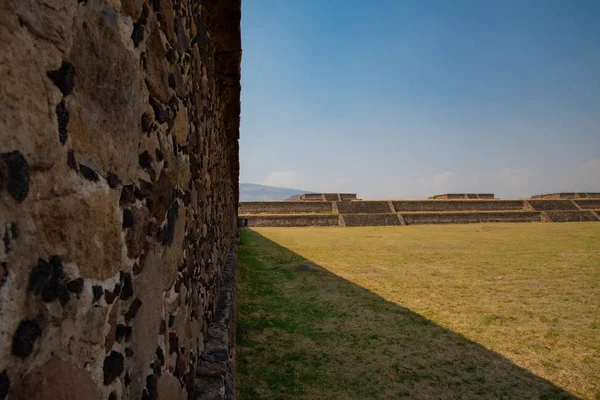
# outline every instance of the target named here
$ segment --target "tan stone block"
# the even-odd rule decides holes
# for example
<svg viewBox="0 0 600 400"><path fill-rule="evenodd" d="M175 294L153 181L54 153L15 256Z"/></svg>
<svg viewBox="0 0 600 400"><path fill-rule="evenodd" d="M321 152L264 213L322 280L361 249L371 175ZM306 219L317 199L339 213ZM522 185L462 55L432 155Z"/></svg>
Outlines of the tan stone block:
<svg viewBox="0 0 600 400"><path fill-rule="evenodd" d="M187 142L190 129L186 107L180 102L179 105L179 110L174 120L173 129L173 133L179 145L185 145Z"/></svg>
<svg viewBox="0 0 600 400"><path fill-rule="evenodd" d="M61 256L65 262L73 262L77 264L82 277L103 280L113 276L122 268L122 252L121 223L122 217L117 209L118 199L115 191L98 190L81 196L75 195L54 198L49 200L36 202L33 206L38 239L46 254L57 255Z"/></svg>
<svg viewBox="0 0 600 400"><path fill-rule="evenodd" d="M178 273L179 267L183 259L183 252L182 243L185 236L185 232L186 210L183 204L179 204L177 218L175 225L172 243L167 245L164 251L163 258L164 267L163 274L163 284L165 289L170 288L174 283Z"/></svg>
<svg viewBox="0 0 600 400"><path fill-rule="evenodd" d="M130 373L132 381L130 388L130 398L136 399L140 398L146 382L147 371L154 357L158 344L158 339L161 320L163 319L163 307L162 303L163 289L161 276L163 267L162 261L157 248L153 248L146 256L144 263L143 271L134 281L135 296L141 301L141 307L132 322L132 342L134 354L131 360L131 368Z"/></svg>
<svg viewBox="0 0 600 400"><path fill-rule="evenodd" d="M75 21L73 46L70 55L70 60L75 68L75 86L71 95L67 97L67 108L71 114L68 129L72 144L80 162L95 169L104 175L110 171L115 172L122 182L129 182L133 179L137 165L137 157L132 157L132 153L138 155L138 147L141 128L142 105L148 101L143 90L143 81L139 66L139 57L132 49L131 39L121 34L123 21L119 20L119 14L105 10L100 11L89 7L80 7L80 15Z"/></svg>
<svg viewBox="0 0 600 400"><path fill-rule="evenodd" d="M147 41L147 75L145 81L151 96L156 98L164 103L168 102L170 95L168 84L168 78L170 70L170 65L165 57L167 51L166 38L159 28L155 26Z"/></svg>
<svg viewBox="0 0 600 400"><path fill-rule="evenodd" d="M56 356L52 356L46 363L30 372L20 383L11 389L11 399L18 400L45 399L43 400L69 400L74 398L87 399L100 399L101 397L94 382L84 369L76 366Z"/></svg>

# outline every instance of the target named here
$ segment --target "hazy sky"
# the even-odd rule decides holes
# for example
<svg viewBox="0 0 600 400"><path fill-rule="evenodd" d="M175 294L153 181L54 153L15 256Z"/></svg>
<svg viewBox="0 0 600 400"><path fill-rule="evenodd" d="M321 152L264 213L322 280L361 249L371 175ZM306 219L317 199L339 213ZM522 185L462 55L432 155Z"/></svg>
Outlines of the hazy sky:
<svg viewBox="0 0 600 400"><path fill-rule="evenodd" d="M502 197L526 197L538 192L583 190L600 192L600 0L413 0L366 1L338 0L243 0L242 33L243 43L241 141L241 181L317 191L353 191L363 198L418 198L441 192L493 192Z"/></svg>

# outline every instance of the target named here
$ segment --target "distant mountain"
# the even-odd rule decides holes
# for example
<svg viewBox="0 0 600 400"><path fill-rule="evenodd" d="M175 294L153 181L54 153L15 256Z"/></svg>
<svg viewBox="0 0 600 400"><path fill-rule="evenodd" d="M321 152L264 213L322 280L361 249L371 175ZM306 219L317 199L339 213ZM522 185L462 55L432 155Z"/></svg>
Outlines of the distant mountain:
<svg viewBox="0 0 600 400"><path fill-rule="evenodd" d="M305 193L312 193L308 191L296 189L276 187L249 183L240 183L239 192L240 190L240 201L257 201L280 200L285 200L292 196L299 195Z"/></svg>

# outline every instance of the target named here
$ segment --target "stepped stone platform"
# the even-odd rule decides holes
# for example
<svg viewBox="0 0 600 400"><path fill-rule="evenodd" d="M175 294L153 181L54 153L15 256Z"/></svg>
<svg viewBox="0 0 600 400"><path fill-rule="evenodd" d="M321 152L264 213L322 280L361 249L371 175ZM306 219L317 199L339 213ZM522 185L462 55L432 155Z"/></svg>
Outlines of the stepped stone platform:
<svg viewBox="0 0 600 400"><path fill-rule="evenodd" d="M285 201L350 201L357 200L357 195L353 193L303 193L305 194L291 196Z"/></svg>
<svg viewBox="0 0 600 400"><path fill-rule="evenodd" d="M445 194L439 194L429 197L429 199L495 199L494 194L486 193L447 193Z"/></svg>
<svg viewBox="0 0 600 400"><path fill-rule="evenodd" d="M554 193L542 194L531 196L531 200L548 199L589 199L587 198L596 199L600 199L600 192L561 192L559 193Z"/></svg>
<svg viewBox="0 0 600 400"><path fill-rule="evenodd" d="M536 210L544 211L559 210L578 210L578 206L569 200L528 200L529 204Z"/></svg>
<svg viewBox="0 0 600 400"><path fill-rule="evenodd" d="M298 227L321 226L339 226L339 220L338 216L332 215L320 215L316 214L314 215L268 215L262 216L258 215L250 216L245 216L242 218L247 219L247 226L252 227Z"/></svg>
<svg viewBox="0 0 600 400"><path fill-rule="evenodd" d="M549 218L550 222L589 222L598 220L597 216L591 211L547 211L545 213L547 218Z"/></svg>
<svg viewBox="0 0 600 400"><path fill-rule="evenodd" d="M338 202L337 205L340 214L352 214L375 213L390 213L391 211L389 205L387 201L355 201L351 202Z"/></svg>
<svg viewBox="0 0 600 400"><path fill-rule="evenodd" d="M475 211L498 210L521 210L525 209L523 200L408 200L404 201L392 201L395 210L399 212L404 211L410 212L417 211Z"/></svg>
<svg viewBox="0 0 600 400"><path fill-rule="evenodd" d="M241 202L239 205L239 214L245 215L248 214L286 214L309 213L333 213L332 202L316 201L303 202L299 201L295 202L289 201L268 201L266 202Z"/></svg>
<svg viewBox="0 0 600 400"><path fill-rule="evenodd" d="M576 204L583 209L600 209L600 197L599 199L595 199L575 200Z"/></svg>
<svg viewBox="0 0 600 400"><path fill-rule="evenodd" d="M456 212L434 213L410 213L402 214L403 219L407 225L420 224L454 224L477 223L506 222L541 222L541 212L535 211L512 211L510 212Z"/></svg>
<svg viewBox="0 0 600 400"><path fill-rule="evenodd" d="M389 213L387 214L349 214L343 216L345 224L345 226L349 227L358 226L396 226L401 225L400 220L396 214Z"/></svg>
<svg viewBox="0 0 600 400"><path fill-rule="evenodd" d="M600 199L543 199L521 200L491 199L464 199L457 199L350 201L292 201L240 202L238 215L243 223L251 227L280 226L298 227L311 226L397 226L419 224L450 224L506 222L576 222L599 221Z"/></svg>

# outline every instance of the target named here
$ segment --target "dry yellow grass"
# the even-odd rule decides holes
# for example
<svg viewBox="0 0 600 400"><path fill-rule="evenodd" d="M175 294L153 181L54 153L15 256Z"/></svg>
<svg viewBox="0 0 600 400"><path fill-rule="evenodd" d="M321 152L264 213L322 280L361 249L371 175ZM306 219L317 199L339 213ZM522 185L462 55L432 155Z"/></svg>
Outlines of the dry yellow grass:
<svg viewBox="0 0 600 400"><path fill-rule="evenodd" d="M600 223L567 223L563 224L516 224L343 228L258 228L243 233L243 244L240 248L240 310L239 381L241 398L374 398L408 397L413 398L530 398L534 397L561 398L570 396L559 389L590 400L600 396ZM294 372L268 380L265 376L268 366ZM293 381L287 386L281 380Z"/></svg>

